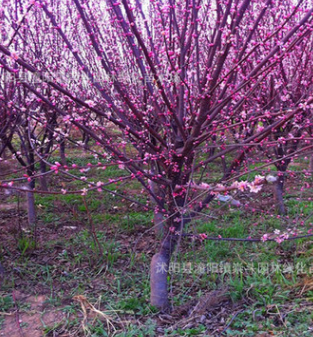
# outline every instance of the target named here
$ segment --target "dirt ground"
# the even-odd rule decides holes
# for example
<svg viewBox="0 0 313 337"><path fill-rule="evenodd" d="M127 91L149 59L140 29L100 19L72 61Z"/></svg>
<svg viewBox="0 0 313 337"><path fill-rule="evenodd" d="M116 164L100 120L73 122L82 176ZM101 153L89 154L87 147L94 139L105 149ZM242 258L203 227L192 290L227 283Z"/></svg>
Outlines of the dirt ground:
<svg viewBox="0 0 313 337"><path fill-rule="evenodd" d="M21 303L27 303L27 308L17 309L12 313L5 315L5 318L3 328L0 333L1 336L20 337L42 337L44 328L47 326L53 326L56 322L60 322L66 319L66 315L60 310L50 310L46 308L46 304L47 297L43 295L33 296L28 296L18 291L14 291L14 298ZM64 337L67 335L58 335Z"/></svg>

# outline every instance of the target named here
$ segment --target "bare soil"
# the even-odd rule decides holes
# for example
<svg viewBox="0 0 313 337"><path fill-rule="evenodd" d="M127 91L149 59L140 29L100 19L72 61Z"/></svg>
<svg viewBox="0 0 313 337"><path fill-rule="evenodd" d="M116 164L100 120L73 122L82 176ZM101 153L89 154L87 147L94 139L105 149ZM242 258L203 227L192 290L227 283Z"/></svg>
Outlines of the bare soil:
<svg viewBox="0 0 313 337"><path fill-rule="evenodd" d="M46 308L47 297L43 295L29 296L18 291L14 291L15 300L27 304L27 308L20 309L16 307L15 311L5 316L5 320L1 332L1 336L20 337L42 337L44 328L53 326L57 322L63 322L66 318L66 314L58 309L52 309ZM67 336L62 334L61 334L58 336Z"/></svg>

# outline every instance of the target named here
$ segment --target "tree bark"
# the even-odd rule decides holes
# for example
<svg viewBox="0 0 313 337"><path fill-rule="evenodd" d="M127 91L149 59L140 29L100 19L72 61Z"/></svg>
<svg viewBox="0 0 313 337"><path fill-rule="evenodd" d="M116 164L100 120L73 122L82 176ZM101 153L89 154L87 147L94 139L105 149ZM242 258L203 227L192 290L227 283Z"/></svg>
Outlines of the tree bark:
<svg viewBox="0 0 313 337"><path fill-rule="evenodd" d="M157 205L154 199L151 196L151 202L154 206L155 204L154 217L154 230L157 237L163 237L164 233L164 216L163 214ZM160 196L161 193L160 186L159 186L155 183L151 181L150 182L150 188L152 192L153 190L154 195L159 196Z"/></svg>
<svg viewBox="0 0 313 337"><path fill-rule="evenodd" d="M156 236L160 238L163 237L164 233L164 216L162 212L156 211L154 213L154 224L155 232Z"/></svg>
<svg viewBox="0 0 313 337"><path fill-rule="evenodd" d="M285 172L282 172L280 171L277 178L278 178L275 185L275 190L276 206L278 214L283 215L287 214L286 213L286 209L284 204L283 193L285 178Z"/></svg>
<svg viewBox="0 0 313 337"><path fill-rule="evenodd" d="M2 283L5 276L5 270L1 264L0 262L0 286L2 286Z"/></svg>
<svg viewBox="0 0 313 337"><path fill-rule="evenodd" d="M150 284L151 288L150 299L150 304L158 308L158 309L165 310L169 308L168 289L167 284L167 280L170 257L160 252L154 255L151 262L150 270L151 276L150 274L151 279Z"/></svg>
<svg viewBox="0 0 313 337"><path fill-rule="evenodd" d="M28 185L28 191L26 192L27 200L28 219L28 222L30 226L34 225L36 222L36 215L35 204L34 193L29 191L32 191L34 188L34 183L32 180Z"/></svg>
<svg viewBox="0 0 313 337"><path fill-rule="evenodd" d="M150 199L152 204L155 206L154 215L154 229L155 233L158 238L162 238L164 234L164 215L159 208L155 200L151 197ZM164 192L160 186L151 180L150 179L149 186L154 195L155 195L162 201L163 209L164 207L164 201L163 203L164 197L165 197ZM152 163L151 166L151 174L154 175L160 174L159 173L158 167L156 163Z"/></svg>
<svg viewBox="0 0 313 337"><path fill-rule="evenodd" d="M150 287L151 285L150 302L151 304L159 309L164 311L169 310L170 305L169 301L168 290L168 283L167 281L171 256L175 248L176 244L176 240L170 235L166 235L162 243L160 251L154 255L151 262L150 271Z"/></svg>
<svg viewBox="0 0 313 337"><path fill-rule="evenodd" d="M87 151L88 149L88 144L90 140L90 135L86 133L84 133L83 136L84 150Z"/></svg>
<svg viewBox="0 0 313 337"><path fill-rule="evenodd" d="M46 170L46 163L44 161L40 161L40 171L42 175L40 177L40 189L44 191L46 191L48 190L47 183L46 174L45 176Z"/></svg>
<svg viewBox="0 0 313 337"><path fill-rule="evenodd" d="M60 142L59 147L60 145L60 153L61 163L64 167L66 165L66 161L65 148L65 141L64 139Z"/></svg>

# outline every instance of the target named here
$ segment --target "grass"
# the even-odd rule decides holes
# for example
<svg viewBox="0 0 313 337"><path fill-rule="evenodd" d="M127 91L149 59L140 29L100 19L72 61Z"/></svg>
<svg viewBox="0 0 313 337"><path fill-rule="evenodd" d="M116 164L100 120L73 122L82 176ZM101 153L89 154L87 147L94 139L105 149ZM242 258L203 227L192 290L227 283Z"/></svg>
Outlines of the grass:
<svg viewBox="0 0 313 337"><path fill-rule="evenodd" d="M116 329L115 336L210 336L210 327L220 325L222 336L255 336L263 332L279 336L308 336L312 334L313 316L313 244L307 239L280 243L272 242L258 243L218 241L199 241L189 237L183 238L180 247L173 258L169 278L171 293L171 301L175 308L189 306L185 313L176 317L174 311L172 320L162 322L157 310L149 305L149 263L157 245L154 235L149 229L153 215L151 211L144 211L127 201L104 192L92 191L86 196L78 195L35 195L38 214L38 248L34 248L32 233L21 235L7 233L7 242L0 244L4 257L1 261L7 269L7 276L3 282L0 300L0 313L10 313L18 306L22 315L34 310L30 301L23 304L11 295L13 290L29 295L44 295L42 316L51 311L61 314L54 323L42 323L43 335L71 334L77 336L110 336L106 318L92 313L87 303L106 315ZM272 233L278 229L283 231L300 223L303 234L312 228L313 203L304 200L310 195L306 189L302 192L290 190L286 195L286 203L289 218L269 214L264 210L230 208L214 201L206 213L211 217L195 221L186 230L190 233L203 233L215 237L219 236L236 238L259 237L265 233ZM223 304L224 308L208 309L194 321L176 326L188 317L197 302L211 290L222 290L226 292L228 301ZM128 174L115 166L108 166L106 170L92 169L84 173L71 170L74 174L91 176L95 182ZM123 193L131 192L137 200L146 203L146 198L137 182L131 181L129 185L115 184L108 188ZM67 162L82 166L99 162L94 157L73 152ZM74 299L78 296L84 296L87 319L83 328L84 311L82 305ZM266 189L261 192L261 199L272 202L272 190ZM237 195L240 200L256 202L251 196ZM73 190L86 186L80 182L71 182ZM62 186L62 178L54 177L53 183L58 187ZM5 326L5 315L1 315L0 330ZM256 172L241 178L252 180ZM218 179L217 174L208 177L208 181ZM212 166L218 172L218 165L214 162ZM26 222L22 211L20 221ZM50 162L59 161L56 156ZM250 169L258 166L251 165Z"/></svg>

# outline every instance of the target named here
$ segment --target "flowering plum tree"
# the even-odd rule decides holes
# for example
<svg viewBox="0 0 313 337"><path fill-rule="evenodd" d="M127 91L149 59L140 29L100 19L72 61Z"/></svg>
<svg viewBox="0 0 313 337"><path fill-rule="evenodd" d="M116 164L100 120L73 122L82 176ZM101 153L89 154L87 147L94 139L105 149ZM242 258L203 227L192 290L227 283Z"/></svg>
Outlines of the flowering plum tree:
<svg viewBox="0 0 313 337"><path fill-rule="evenodd" d="M304 111L303 104L312 105L313 99L307 91L286 108L278 111L271 101L271 83L280 78L289 66L287 61L291 53L312 36L313 10L309 1L248 0L180 1L97 0L92 1L64 0L50 2L42 0L22 1L18 1L20 14L25 18L22 24L25 33L18 32L15 24L12 29L16 50L12 49L7 41L2 41L0 64L4 72L14 74L23 88L34 95L47 109L55 111L63 120L64 125L72 125L79 128L104 150L94 154L99 158L110 158L111 162L125 168L129 173L128 179L137 179L153 201L155 213L165 220L164 234L158 253L154 255L151 264L151 303L159 308L168 308L167 271L172 253L186 224L205 209L215 195L236 189L258 192L264 179L258 178L252 183L231 181L232 175L239 172L248 154L263 146L280 131L293 124ZM220 184L209 184L211 178L210 165L214 162L223 164ZM45 35L48 41L37 56L32 54L34 34ZM50 93L19 76L26 72L43 80ZM120 137L114 140L109 131L112 127L120 131ZM58 163L53 168L56 172L66 168ZM285 93L283 89L275 97L281 101ZM304 81L299 90L307 90ZM284 153L278 160L284 160ZM26 44L28 49L20 48ZM99 182L98 187L106 183Z"/></svg>
<svg viewBox="0 0 313 337"><path fill-rule="evenodd" d="M45 105L30 91L24 88L18 80L16 75L17 71L16 65L13 65L13 73L8 73L2 67L1 72L1 80L0 91L1 103L2 125L0 137L2 146L1 153L7 149L21 166L25 168L24 174L24 178L27 178L27 186L24 184L21 188L26 190L28 209L28 221L30 225L35 224L36 219L34 195L31 191L35 188L35 171L36 157L39 157L40 167L42 174L38 175L41 183L41 190L47 190L46 175L46 162L53 145L53 140L54 130L57 125L57 113ZM26 37L28 33L31 35L32 45L31 53L32 58L36 60L41 53L45 39L45 35L34 35L22 26L32 5L27 6L26 12L18 23L18 3L9 4L13 7L7 7L7 12L2 11L2 15L3 23L10 24L12 21L13 33L12 37L8 35L9 31L2 32L2 39L6 41L8 46L12 46L16 55L17 49L24 52L28 47L24 41L18 44L14 38L19 31ZM51 96L49 87L39 79L33 78L33 82L40 91L49 97ZM19 72L19 79L27 79L28 75L25 71ZM46 126L38 131L38 124ZM19 138L18 145L15 140Z"/></svg>
<svg viewBox="0 0 313 337"><path fill-rule="evenodd" d="M256 132L259 132L269 125L280 115L281 117L287 112L298 106L302 107L302 113L295 116L291 119L283 126L274 130L265 142L261 141L259 147L260 151L258 156L252 158L250 162L261 162L260 154L265 154L265 158L271 164L275 165L278 172L278 178L275 185L275 191L277 210L280 214L285 214L286 211L283 200L283 191L284 183L288 166L298 155L306 150L311 152L312 148L309 144L310 140L312 120L311 115L311 105L307 105L305 102L312 94L312 73L311 68L307 66L312 63L312 36L308 33L286 56L263 82L254 94L254 100L249 102L253 104L248 109L261 110L265 112L262 118L249 120L249 115L244 110L241 114L241 119L247 123L235 134L233 130L234 142L241 140ZM293 21L296 26L295 17Z"/></svg>

